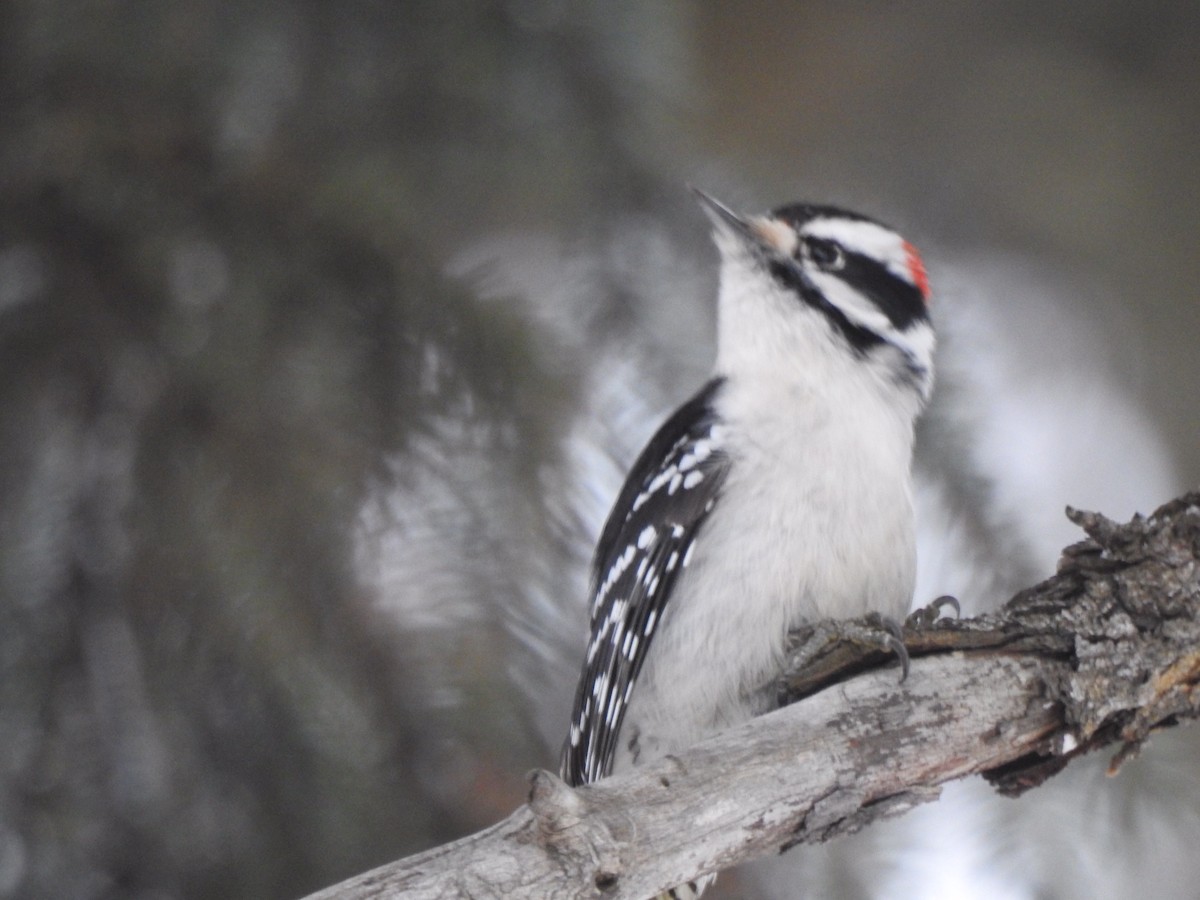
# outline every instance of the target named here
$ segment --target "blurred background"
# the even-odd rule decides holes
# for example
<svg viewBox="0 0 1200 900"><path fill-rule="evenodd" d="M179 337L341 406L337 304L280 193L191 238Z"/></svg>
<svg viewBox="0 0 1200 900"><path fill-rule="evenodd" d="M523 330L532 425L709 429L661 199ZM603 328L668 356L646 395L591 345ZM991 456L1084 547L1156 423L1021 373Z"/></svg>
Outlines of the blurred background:
<svg viewBox="0 0 1200 900"><path fill-rule="evenodd" d="M586 571L593 541L628 463L663 415L701 383L711 365L716 258L686 182L751 211L802 198L854 207L896 225L926 252L941 339L938 395L920 431L921 598L952 591L974 612L1052 571L1058 549L1078 535L1061 514L1066 502L1128 517L1200 482L1199 307L1199 4L1139 2L656 2L581 0L320 3L314 0L8 0L0 6L0 898L290 898L495 822L523 801L527 769L555 766L584 643ZM1161 736L1114 780L1088 759L1025 799L999 800L977 783L952 786L942 802L866 834L723 875L712 897L1200 897L1200 737L1186 731Z"/></svg>

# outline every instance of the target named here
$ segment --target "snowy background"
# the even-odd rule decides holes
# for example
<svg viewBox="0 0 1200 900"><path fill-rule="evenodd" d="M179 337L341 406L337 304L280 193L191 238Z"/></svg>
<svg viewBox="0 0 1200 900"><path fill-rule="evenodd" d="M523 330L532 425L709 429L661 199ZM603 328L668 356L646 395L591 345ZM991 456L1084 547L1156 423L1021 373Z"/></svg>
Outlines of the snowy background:
<svg viewBox="0 0 1200 900"><path fill-rule="evenodd" d="M555 766L582 650L587 557L625 467L663 415L701 383L711 365L716 256L686 182L751 212L802 198L854 207L896 225L925 252L941 339L938 395L920 433L921 597L953 592L974 612L1051 571L1060 546L1075 540L1065 503L1127 517L1200 482L1199 166L1200 5L1180 3L682 3L561 0L371 2L9 0L0 7L0 898L288 898L494 822L523 800L527 769ZM1018 802L993 797L978 782L952 786L942 802L863 835L721 876L713 898L1196 898L1200 872L1200 730L1163 735L1113 781L1090 759Z"/></svg>

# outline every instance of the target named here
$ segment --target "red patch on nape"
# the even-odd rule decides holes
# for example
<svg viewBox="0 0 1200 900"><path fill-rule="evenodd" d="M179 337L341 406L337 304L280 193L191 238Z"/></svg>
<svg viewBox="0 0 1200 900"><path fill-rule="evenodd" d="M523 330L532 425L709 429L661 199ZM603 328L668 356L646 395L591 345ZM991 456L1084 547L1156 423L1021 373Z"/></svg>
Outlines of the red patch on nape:
<svg viewBox="0 0 1200 900"><path fill-rule="evenodd" d="M903 245L905 250L910 279L920 292L927 304L930 297L930 288L927 273L923 262L916 248L906 240Z"/></svg>

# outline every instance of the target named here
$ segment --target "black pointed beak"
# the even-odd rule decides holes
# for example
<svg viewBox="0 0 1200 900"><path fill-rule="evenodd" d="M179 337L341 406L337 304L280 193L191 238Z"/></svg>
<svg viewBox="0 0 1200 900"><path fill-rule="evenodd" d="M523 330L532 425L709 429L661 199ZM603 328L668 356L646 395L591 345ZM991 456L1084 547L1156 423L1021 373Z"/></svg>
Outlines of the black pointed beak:
<svg viewBox="0 0 1200 900"><path fill-rule="evenodd" d="M762 245L762 240L746 220L715 198L690 184L689 187L699 200L702 208L718 230L738 236L757 248Z"/></svg>

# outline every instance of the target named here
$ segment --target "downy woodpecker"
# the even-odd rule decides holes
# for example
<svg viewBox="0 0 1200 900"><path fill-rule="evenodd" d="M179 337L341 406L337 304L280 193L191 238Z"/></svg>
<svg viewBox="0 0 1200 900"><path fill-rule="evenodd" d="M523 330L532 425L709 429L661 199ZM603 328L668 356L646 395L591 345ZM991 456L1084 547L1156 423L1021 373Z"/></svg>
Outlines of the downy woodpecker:
<svg viewBox="0 0 1200 900"><path fill-rule="evenodd" d="M704 736L766 710L769 685L782 668L788 631L809 620L857 617L871 611L902 619L911 603L916 568L911 478L914 422L932 392L934 335L928 313L929 287L917 250L891 229L866 217L829 206L790 204L763 216L741 216L699 190L721 257L715 375L662 425L635 462L609 516L595 551L591 590L591 633L562 760L562 776L573 786L593 781L633 764L684 748Z"/></svg>

